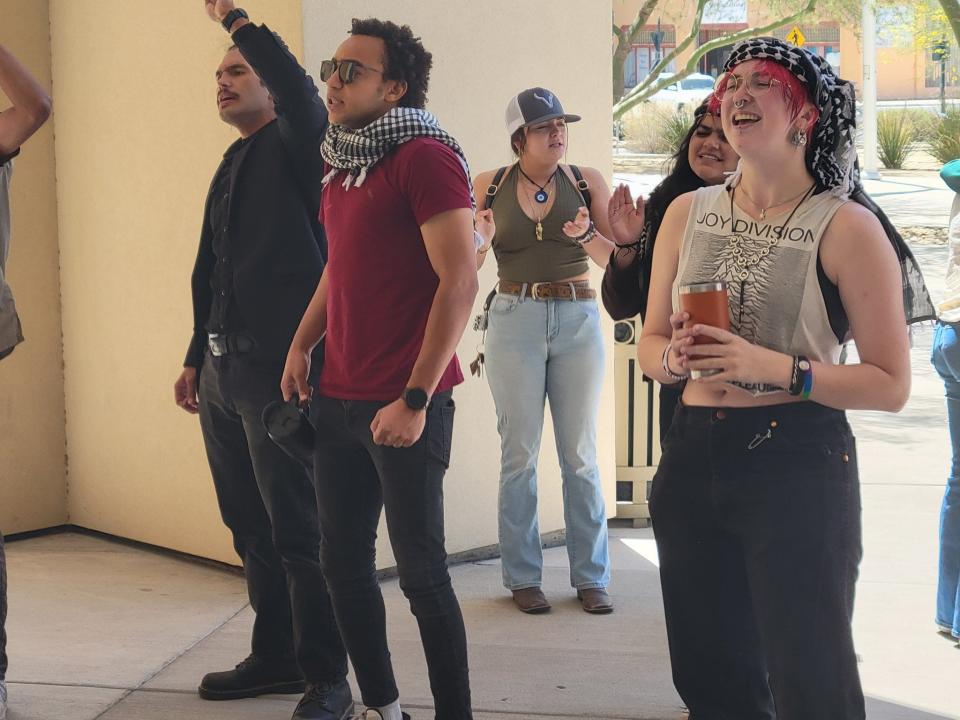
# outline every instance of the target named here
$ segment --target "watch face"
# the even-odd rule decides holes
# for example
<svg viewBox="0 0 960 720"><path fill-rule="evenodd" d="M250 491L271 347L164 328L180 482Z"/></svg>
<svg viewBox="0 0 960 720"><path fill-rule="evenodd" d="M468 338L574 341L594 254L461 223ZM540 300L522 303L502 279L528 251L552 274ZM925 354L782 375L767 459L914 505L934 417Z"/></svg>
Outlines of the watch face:
<svg viewBox="0 0 960 720"><path fill-rule="evenodd" d="M426 391L420 388L407 388L404 393L404 400L408 407L415 410L419 410L425 408L428 401L428 397Z"/></svg>
<svg viewBox="0 0 960 720"><path fill-rule="evenodd" d="M799 362L798 366L801 370L805 371L810 370L811 366L810 362L806 360L803 360Z"/></svg>

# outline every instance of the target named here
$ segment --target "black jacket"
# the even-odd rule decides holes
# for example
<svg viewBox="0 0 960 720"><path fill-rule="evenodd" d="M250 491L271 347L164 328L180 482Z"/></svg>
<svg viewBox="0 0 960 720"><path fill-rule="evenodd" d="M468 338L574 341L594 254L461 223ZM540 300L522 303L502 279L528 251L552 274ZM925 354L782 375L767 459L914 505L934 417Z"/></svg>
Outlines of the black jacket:
<svg viewBox="0 0 960 720"><path fill-rule="evenodd" d="M278 37L269 28L251 23L234 32L232 40L275 98L277 118L248 139L237 151L231 168L228 236L229 257L218 258L213 251L213 229L210 224L210 192L206 200L198 254L192 276L194 333L183 365L200 369L207 344L207 328L212 300L211 276L217 262L227 262L236 312L246 333L256 341L255 355L262 360L282 362L303 314L317 286L326 260L326 239L318 220L323 164L318 150L328 123L326 110L313 81Z"/></svg>

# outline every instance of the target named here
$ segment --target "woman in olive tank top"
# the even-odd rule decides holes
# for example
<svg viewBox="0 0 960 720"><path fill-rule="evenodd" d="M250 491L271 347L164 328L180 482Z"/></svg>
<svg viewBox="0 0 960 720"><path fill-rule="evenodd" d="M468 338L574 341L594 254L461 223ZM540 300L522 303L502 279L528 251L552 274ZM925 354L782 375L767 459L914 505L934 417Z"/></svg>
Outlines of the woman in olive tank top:
<svg viewBox="0 0 960 720"><path fill-rule="evenodd" d="M518 94L508 105L506 121L512 149L518 159L510 168L482 173L473 181L480 208L476 227L486 242L478 250L478 269L492 247L498 265L498 292L490 307L484 356L488 379L496 406L501 444L499 531L504 582L521 612L538 613L551 609L542 589L542 547L537 515L537 461L543 427L545 399L549 399L561 471L571 584L587 613L609 613L613 606L606 589L610 579L606 517L596 454L596 425L605 361L596 292L590 285L590 262L604 268L613 248L606 211L610 191L598 170L561 165L567 146L567 124L581 118L565 113L556 95L542 88L532 88Z"/></svg>

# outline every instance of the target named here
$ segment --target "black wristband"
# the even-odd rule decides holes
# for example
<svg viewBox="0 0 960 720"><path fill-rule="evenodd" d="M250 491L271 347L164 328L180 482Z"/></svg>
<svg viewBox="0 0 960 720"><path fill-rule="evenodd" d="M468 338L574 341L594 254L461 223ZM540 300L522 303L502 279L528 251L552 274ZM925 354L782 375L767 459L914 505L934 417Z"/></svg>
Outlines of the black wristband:
<svg viewBox="0 0 960 720"><path fill-rule="evenodd" d="M232 26L239 18L249 19L249 15L243 9L235 8L228 13L221 22L225 30L229 33Z"/></svg>
<svg viewBox="0 0 960 720"><path fill-rule="evenodd" d="M807 375L811 372L811 367L809 359L805 356L799 355L793 357L793 363L790 386L787 390L791 396L800 396L803 392Z"/></svg>

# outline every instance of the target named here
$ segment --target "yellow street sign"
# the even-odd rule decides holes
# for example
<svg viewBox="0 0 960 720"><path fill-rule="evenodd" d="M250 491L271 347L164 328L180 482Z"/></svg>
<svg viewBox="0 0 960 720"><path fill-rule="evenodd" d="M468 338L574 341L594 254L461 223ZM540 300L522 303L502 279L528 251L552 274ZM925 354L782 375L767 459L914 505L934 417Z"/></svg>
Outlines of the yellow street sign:
<svg viewBox="0 0 960 720"><path fill-rule="evenodd" d="M785 39L798 47L802 47L805 42L805 37L798 26L794 26Z"/></svg>

